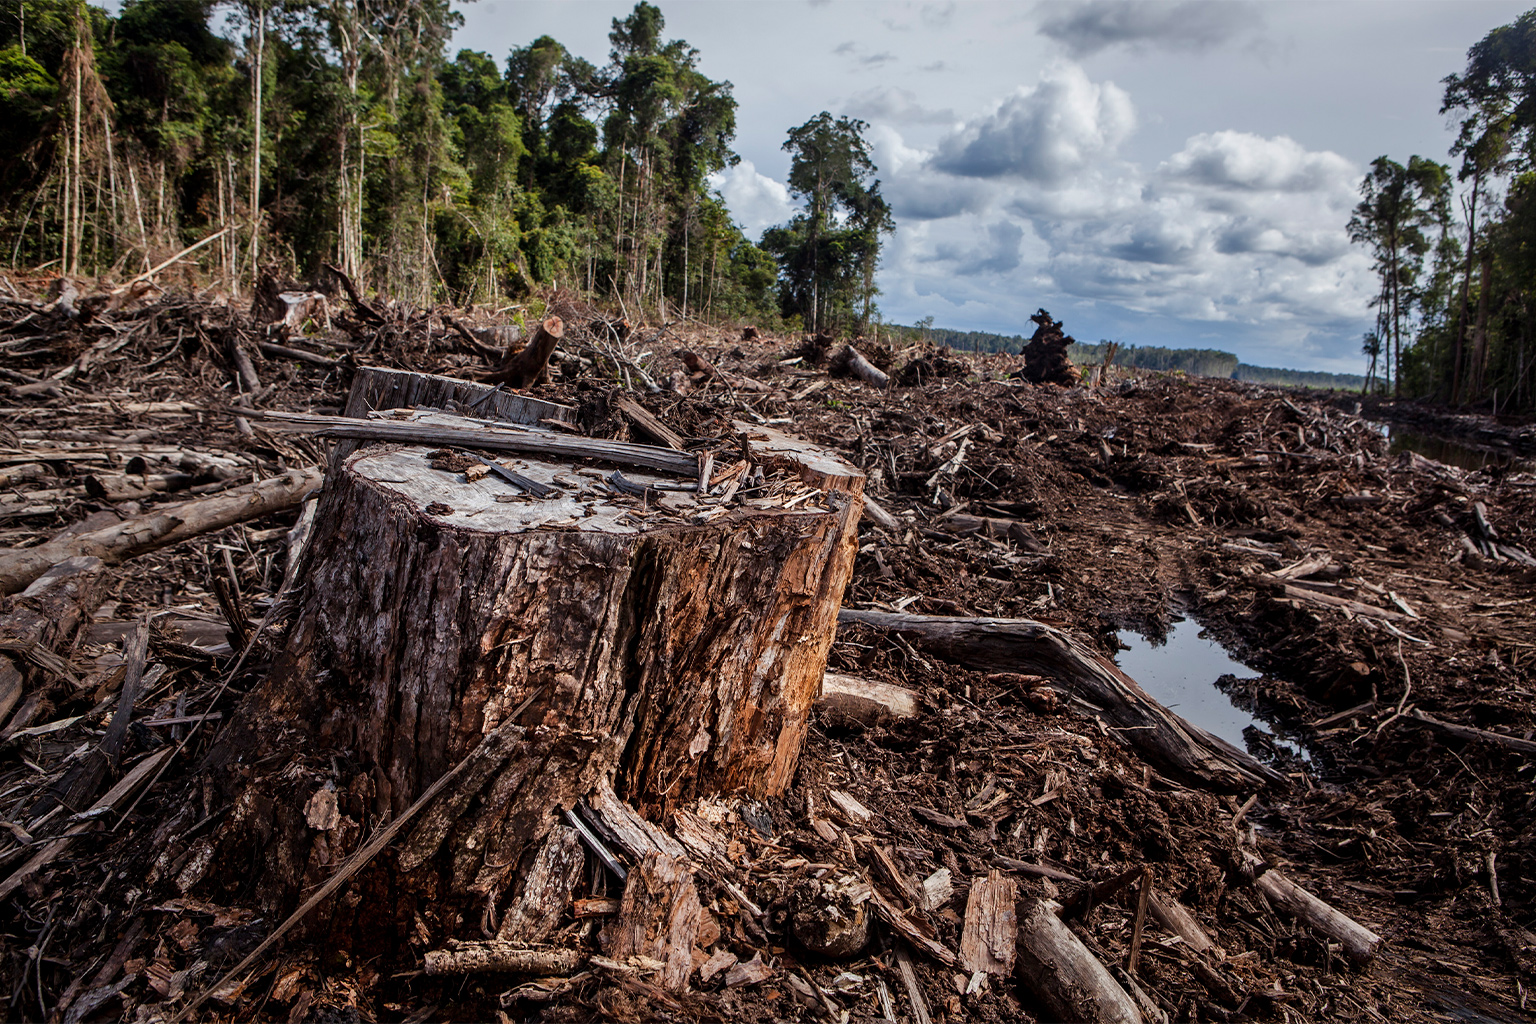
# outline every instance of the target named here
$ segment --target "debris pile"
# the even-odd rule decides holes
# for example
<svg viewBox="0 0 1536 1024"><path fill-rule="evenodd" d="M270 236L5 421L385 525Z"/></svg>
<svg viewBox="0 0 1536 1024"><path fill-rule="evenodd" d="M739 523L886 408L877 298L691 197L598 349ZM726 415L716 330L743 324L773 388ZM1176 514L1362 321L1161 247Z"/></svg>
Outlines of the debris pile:
<svg viewBox="0 0 1536 1024"><path fill-rule="evenodd" d="M369 864L396 869L404 816L379 814L360 783L305 798L317 915L288 923L268 912L247 868L216 840L240 814L200 766L245 697L263 685L292 625L326 447L314 417L338 418L361 365L474 379L499 368L514 332L486 319L350 297L265 323L228 304L146 293L110 309L81 286L68 310L38 289L0 296L5 432L0 439L0 567L47 564L29 577L0 574L0 778L6 963L12 1016L66 1021L170 1019L199 1000L197 1019L454 1019L1035 1020L1432 1019L1442 1011L1520 1021L1535 962L1529 769L1536 478L1523 469L1479 474L1388 451L1378 429L1329 399L1226 381L1106 374L1100 386L1036 387L1013 378L1019 357L897 352L885 387L815 367L799 341L691 325L592 328L612 321L565 295L522 315L525 328L561 318L547 384L509 395L572 409L542 426L553 437L656 445L710 471L727 508L774 489L735 454L751 429L794 433L863 469L868 500L845 611L793 783L783 798L701 797L651 820L599 785L520 859L522 884L457 917L420 902L405 949L376 961L325 938L356 904L394 900L388 888L348 888ZM1146 696L1112 666L1119 628L1158 636L1179 616L1191 616L1261 673L1228 689L1307 747L1308 756L1206 744L1153 701L1140 720L1122 717ZM663 491L642 486L622 500L632 515L686 520ZM461 488L481 458L449 443L436 473ZM306 779L341 770L316 746L278 769ZM980 622L1011 637L1003 658L971 634ZM489 469L483 485L531 505L537 500ZM964 368L956 375L902 369L935 356ZM1047 349L1061 330L1042 310L1036 338ZM822 501L781 480L774 501ZM198 518L217 502L241 511Z"/></svg>

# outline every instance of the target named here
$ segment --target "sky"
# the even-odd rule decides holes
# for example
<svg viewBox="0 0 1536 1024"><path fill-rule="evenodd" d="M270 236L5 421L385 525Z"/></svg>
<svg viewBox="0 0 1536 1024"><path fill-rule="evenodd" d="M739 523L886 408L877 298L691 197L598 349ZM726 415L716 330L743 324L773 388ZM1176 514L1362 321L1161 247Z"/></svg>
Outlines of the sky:
<svg viewBox="0 0 1536 1024"><path fill-rule="evenodd" d="M739 161L714 182L749 238L791 217L797 205L784 187L790 156L781 150L788 130L825 111L860 118L897 225L883 252L878 303L885 321L910 324L930 314L941 327L1028 335L1028 315L1045 307L1080 341L1222 349L1253 365L1361 373L1360 338L1375 322L1368 304L1377 287L1367 254L1349 242L1345 227L1370 161L1383 154L1404 163L1415 153L1446 162L1453 133L1439 110L1443 77L1464 68L1467 48L1526 9L1504 0L1247 3L1242 0L1045 0L1041 2L858 2L854 0L656 0L666 20L664 36L697 47L701 72L734 83ZM458 5L466 21L451 46L485 51L498 58L546 33L595 64L607 63L610 22L632 10L633 0L479 0Z"/></svg>

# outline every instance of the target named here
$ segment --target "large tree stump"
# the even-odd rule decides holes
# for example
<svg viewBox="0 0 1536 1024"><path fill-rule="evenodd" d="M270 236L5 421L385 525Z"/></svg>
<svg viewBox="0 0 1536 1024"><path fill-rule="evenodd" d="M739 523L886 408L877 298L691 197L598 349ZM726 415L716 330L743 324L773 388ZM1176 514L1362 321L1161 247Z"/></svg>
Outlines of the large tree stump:
<svg viewBox="0 0 1536 1024"><path fill-rule="evenodd" d="M409 826L393 850L332 903L331 932L338 943L414 936L435 943L502 902L557 818L606 779L622 797L652 819L698 796L742 789L757 798L781 793L792 778L854 558L863 477L854 468L789 438L752 427L716 460L715 475L733 495L738 481L763 471L766 485L738 504L671 488L690 482L625 468L622 483L641 495L618 493L604 479L613 469L508 456L499 463L557 492L538 499L494 475L476 479L477 460L447 470L423 448L380 444L338 449L321 498L304 595L275 668L223 744L222 760L249 764L228 837L259 852L263 896L274 910L328 875L357 842L365 821L394 817L489 737L495 745ZM376 370L358 381L375 409L386 391ZM317 799L337 813L305 813ZM399 394L425 390L400 381Z"/></svg>

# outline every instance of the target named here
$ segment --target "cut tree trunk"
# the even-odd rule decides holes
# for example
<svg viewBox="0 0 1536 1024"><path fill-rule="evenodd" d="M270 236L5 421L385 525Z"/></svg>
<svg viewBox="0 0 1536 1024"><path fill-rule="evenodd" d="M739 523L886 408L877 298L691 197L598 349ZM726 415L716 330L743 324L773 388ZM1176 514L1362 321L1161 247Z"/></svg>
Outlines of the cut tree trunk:
<svg viewBox="0 0 1536 1024"><path fill-rule="evenodd" d="M251 697L216 753L239 800L225 832L225 849L253 851L258 863L229 866L264 879L259 889L274 912L290 906L357 845L365 818L396 816L491 736L497 741L415 821L397 846L312 916L306 930L326 929L338 943L384 949L425 932L435 945L514 893L506 911L547 925L550 909L519 882L519 863L542 867L550 885L569 884L568 842L551 849L544 841L561 813L611 784L618 797L652 820L699 796L743 789L757 798L781 794L791 781L855 556L863 479L856 469L791 439L755 428L742 439L756 466L779 481L778 493L730 504L682 491L623 493L580 464L532 454L502 461L517 474L554 491L540 499L480 469L479 461L445 462L425 448L383 444L337 450L319 506L304 593L271 676ZM462 407L491 408L491 388L452 381ZM374 390L347 407L388 408L375 370L355 386ZM661 474L625 469L625 483L635 490L667 482ZM312 821L304 808L313 799L334 800L338 812ZM426 394L432 381L390 392ZM249 777L239 764L267 766Z"/></svg>
<svg viewBox="0 0 1536 1024"><path fill-rule="evenodd" d="M520 389L548 381L548 362L557 345L563 339L564 323L559 317L551 316L540 324L526 346L514 351L510 351L501 365L496 371L481 378L481 383L493 385L503 384Z"/></svg>
<svg viewBox="0 0 1536 1024"><path fill-rule="evenodd" d="M1142 1024L1143 1018L1131 997L1055 912L1055 904L1044 900L1030 899L1028 909L1020 914L1016 974L1053 1015L1051 1019L1089 1024Z"/></svg>
<svg viewBox="0 0 1536 1024"><path fill-rule="evenodd" d="M862 624L904 635L954 662L989 672L1037 673L1050 676L1053 685L1079 698L1123 741L1157 768L1219 790L1232 791L1266 785L1281 777L1246 753L1191 724L1161 706L1109 659L1093 652L1061 630L1030 619L938 617L844 609L838 619L844 624Z"/></svg>

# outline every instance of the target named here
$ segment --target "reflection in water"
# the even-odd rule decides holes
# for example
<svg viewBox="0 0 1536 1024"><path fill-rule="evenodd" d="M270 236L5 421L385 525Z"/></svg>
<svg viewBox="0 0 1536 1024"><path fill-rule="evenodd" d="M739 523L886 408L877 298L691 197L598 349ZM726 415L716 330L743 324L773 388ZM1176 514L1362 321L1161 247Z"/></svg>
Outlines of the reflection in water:
<svg viewBox="0 0 1536 1024"><path fill-rule="evenodd" d="M1271 728L1235 706L1215 684L1219 677L1231 674L1241 679L1254 677L1259 674L1231 658L1219 644L1202 636L1199 624L1181 619L1170 626L1165 644L1154 646L1140 634L1122 630L1118 635L1122 643L1131 649L1121 651L1115 659L1119 667L1160 703L1192 723L1241 749L1248 749L1243 733L1249 726L1270 737L1271 742L1306 758L1306 751L1291 742L1273 737Z"/></svg>
<svg viewBox="0 0 1536 1024"><path fill-rule="evenodd" d="M1527 471L1536 466L1532 461L1513 458L1509 453L1474 447L1460 441L1440 436L1416 433L1390 424L1380 424L1379 428L1389 442L1389 455L1395 455L1403 451L1411 451L1440 463L1471 471L1499 468Z"/></svg>

